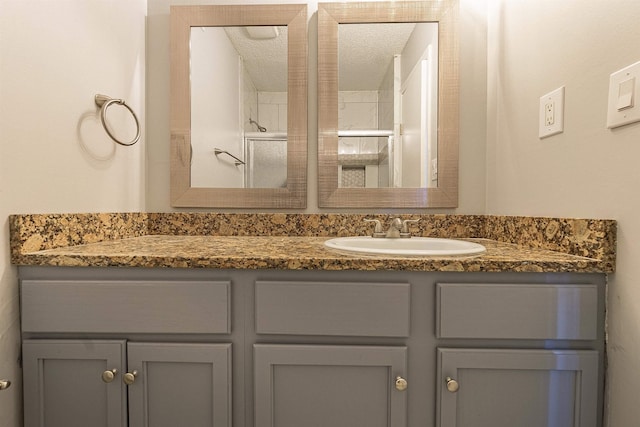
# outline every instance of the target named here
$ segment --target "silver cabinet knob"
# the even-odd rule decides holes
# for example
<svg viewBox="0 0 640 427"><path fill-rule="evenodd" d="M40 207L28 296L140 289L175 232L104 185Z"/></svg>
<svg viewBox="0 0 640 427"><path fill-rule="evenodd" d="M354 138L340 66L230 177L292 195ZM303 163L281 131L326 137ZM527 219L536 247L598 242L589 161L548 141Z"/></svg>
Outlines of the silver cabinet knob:
<svg viewBox="0 0 640 427"><path fill-rule="evenodd" d="M0 379L0 391L4 390L10 387L11 383L11 381L2 379L1 381Z"/></svg>
<svg viewBox="0 0 640 427"><path fill-rule="evenodd" d="M103 381L108 384L115 378L118 373L118 369L110 369L112 370L107 370L102 373L102 381Z"/></svg>
<svg viewBox="0 0 640 427"><path fill-rule="evenodd" d="M448 391L452 393L456 393L459 389L459 385L458 382L450 377L446 377L446 386Z"/></svg>
<svg viewBox="0 0 640 427"><path fill-rule="evenodd" d="M406 380L407 379L401 378L403 377L397 376L395 382L395 386L396 390L401 391L403 391L407 389L408 384Z"/></svg>
<svg viewBox="0 0 640 427"><path fill-rule="evenodd" d="M123 382L127 385L132 385L135 381L137 377L139 371L135 370L134 371L125 373L123 376Z"/></svg>
<svg viewBox="0 0 640 427"><path fill-rule="evenodd" d="M107 370L103 372L101 377L103 382L107 383L111 383L114 379L118 372L118 370L116 369L110 369L112 370Z"/></svg>

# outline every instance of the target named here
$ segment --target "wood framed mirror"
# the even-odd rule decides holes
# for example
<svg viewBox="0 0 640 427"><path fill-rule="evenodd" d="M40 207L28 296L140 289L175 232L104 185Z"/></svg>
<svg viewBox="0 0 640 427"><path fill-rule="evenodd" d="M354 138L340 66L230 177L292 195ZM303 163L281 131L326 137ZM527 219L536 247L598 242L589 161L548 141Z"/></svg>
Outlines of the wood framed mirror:
<svg viewBox="0 0 640 427"><path fill-rule="evenodd" d="M458 0L416 1L337 3L318 3L318 195L320 207L447 208L456 207L458 202L459 87L458 82ZM367 77L374 76L379 61L384 70L374 88L362 86ZM352 123L346 118L354 115L356 105L376 114L372 119L359 117ZM416 48L412 40L430 40L424 47ZM379 46L391 47L378 62ZM362 56L364 65L350 65ZM412 141L420 141L417 151L411 148ZM406 34L404 41L394 41L401 33ZM354 68L354 76L345 71ZM414 95L417 101L408 99Z"/></svg>
<svg viewBox="0 0 640 427"><path fill-rule="evenodd" d="M281 208L306 208L307 160L307 70L308 41L307 36L307 6L300 4L286 5L214 5L172 6L170 14L171 26L171 92L171 153L170 194L172 207ZM266 43L273 43L278 53L271 53ZM207 44L210 40L216 40L212 46Z"/></svg>

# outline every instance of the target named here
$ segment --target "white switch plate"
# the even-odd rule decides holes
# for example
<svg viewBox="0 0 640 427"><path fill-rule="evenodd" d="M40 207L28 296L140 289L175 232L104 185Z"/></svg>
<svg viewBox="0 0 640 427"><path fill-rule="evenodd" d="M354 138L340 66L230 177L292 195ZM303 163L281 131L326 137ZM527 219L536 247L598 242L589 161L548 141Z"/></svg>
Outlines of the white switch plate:
<svg viewBox="0 0 640 427"><path fill-rule="evenodd" d="M640 121L640 61L625 68L611 74L610 78L608 102L607 127L613 128Z"/></svg>
<svg viewBox="0 0 640 427"><path fill-rule="evenodd" d="M540 98L539 117L539 138L543 138L563 132L564 128L564 96L565 88L563 86L545 95Z"/></svg>

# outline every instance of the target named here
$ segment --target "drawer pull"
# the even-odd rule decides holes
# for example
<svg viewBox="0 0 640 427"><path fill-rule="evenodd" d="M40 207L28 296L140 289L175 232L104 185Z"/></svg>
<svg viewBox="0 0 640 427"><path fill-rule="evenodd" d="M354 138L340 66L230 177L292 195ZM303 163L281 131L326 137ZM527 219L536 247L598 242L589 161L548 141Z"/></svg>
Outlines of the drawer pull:
<svg viewBox="0 0 640 427"><path fill-rule="evenodd" d="M103 382L107 383L111 383L114 379L118 372L118 370L117 369L113 369L111 370L107 370L103 372L101 377Z"/></svg>
<svg viewBox="0 0 640 427"><path fill-rule="evenodd" d="M458 382L450 377L446 377L446 386L448 391L452 393L456 393L459 389L459 385Z"/></svg>
<svg viewBox="0 0 640 427"><path fill-rule="evenodd" d="M126 385L130 385L134 384L138 374L138 372L139 371L135 370L131 372L127 372L123 377L123 381Z"/></svg>
<svg viewBox="0 0 640 427"><path fill-rule="evenodd" d="M407 379L401 378L403 377L397 376L395 382L395 386L396 390L401 391L403 391L407 389L408 384L406 380Z"/></svg>
<svg viewBox="0 0 640 427"><path fill-rule="evenodd" d="M0 391L4 390L10 387L11 383L9 380L0 380Z"/></svg>

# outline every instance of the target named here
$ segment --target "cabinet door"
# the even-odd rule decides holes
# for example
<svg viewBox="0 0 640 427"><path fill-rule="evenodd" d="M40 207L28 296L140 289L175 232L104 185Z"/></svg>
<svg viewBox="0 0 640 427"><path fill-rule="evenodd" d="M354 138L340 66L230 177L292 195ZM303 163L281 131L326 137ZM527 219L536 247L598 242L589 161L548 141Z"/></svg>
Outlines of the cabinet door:
<svg viewBox="0 0 640 427"><path fill-rule="evenodd" d="M396 378L406 376L406 347L334 346L304 345L255 345L255 427L406 427L406 392L396 389Z"/></svg>
<svg viewBox="0 0 640 427"><path fill-rule="evenodd" d="M125 341L62 340L24 340L23 345L24 406L24 417L25 427L126 427L127 423L126 393L120 375L125 366ZM103 372L116 370L112 381L107 375L103 381Z"/></svg>
<svg viewBox="0 0 640 427"><path fill-rule="evenodd" d="M438 349L438 427L593 427L597 426L598 355L596 351L549 350L451 349Z"/></svg>
<svg viewBox="0 0 640 427"><path fill-rule="evenodd" d="M231 344L159 343L128 343L128 373L135 373L135 380L128 388L129 402L129 421L131 427L173 427L178 426L201 427L231 427Z"/></svg>

